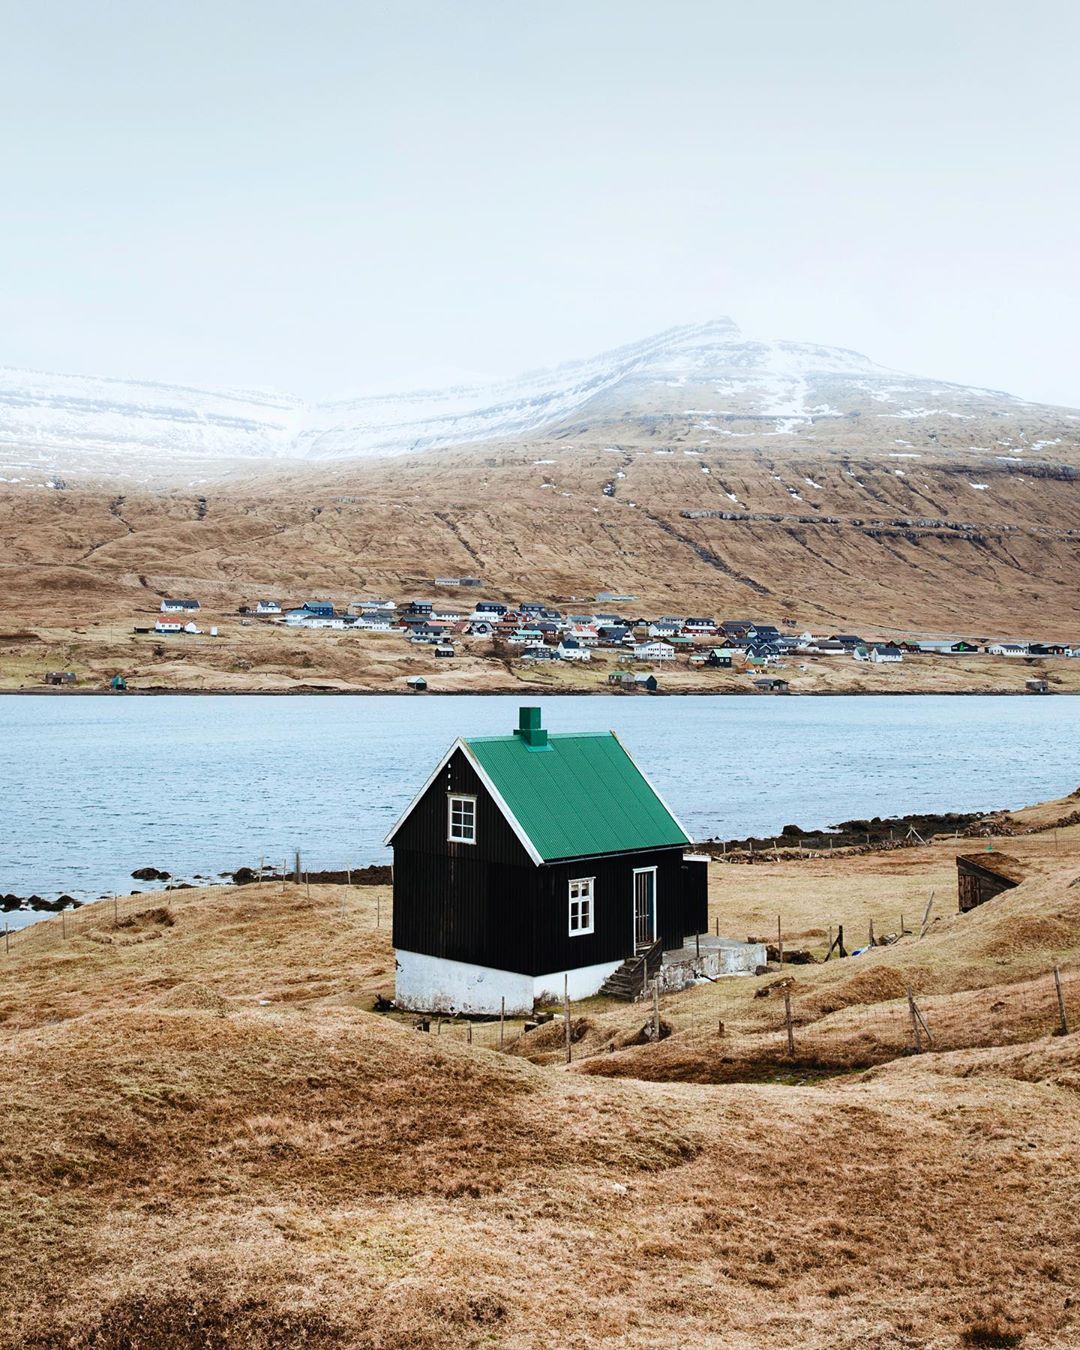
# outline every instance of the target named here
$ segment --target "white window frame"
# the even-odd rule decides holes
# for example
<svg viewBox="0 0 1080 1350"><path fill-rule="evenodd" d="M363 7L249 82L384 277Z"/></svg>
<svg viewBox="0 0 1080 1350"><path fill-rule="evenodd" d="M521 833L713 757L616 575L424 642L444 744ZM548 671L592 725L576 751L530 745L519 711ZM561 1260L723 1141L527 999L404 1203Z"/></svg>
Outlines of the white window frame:
<svg viewBox="0 0 1080 1350"><path fill-rule="evenodd" d="M476 794L458 793L447 793L447 841L475 845L477 833L477 798ZM469 802L472 808L471 838L454 832L454 810L455 804Z"/></svg>
<svg viewBox="0 0 1080 1350"><path fill-rule="evenodd" d="M595 877L571 878L568 883L568 936L580 936L593 933L595 921ZM587 924L581 923L581 908L584 904L589 919ZM575 906L578 906L577 923L575 926ZM581 888L575 895L575 887Z"/></svg>

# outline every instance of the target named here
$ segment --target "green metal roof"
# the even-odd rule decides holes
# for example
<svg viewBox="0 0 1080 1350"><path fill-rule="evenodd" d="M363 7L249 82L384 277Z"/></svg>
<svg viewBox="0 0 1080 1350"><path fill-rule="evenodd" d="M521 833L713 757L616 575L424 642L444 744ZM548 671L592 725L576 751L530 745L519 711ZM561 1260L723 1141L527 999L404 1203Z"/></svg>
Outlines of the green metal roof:
<svg viewBox="0 0 1080 1350"><path fill-rule="evenodd" d="M464 743L478 762L543 861L691 843L686 834L614 735L610 734L548 734L546 746L531 746L518 736L469 738Z"/></svg>

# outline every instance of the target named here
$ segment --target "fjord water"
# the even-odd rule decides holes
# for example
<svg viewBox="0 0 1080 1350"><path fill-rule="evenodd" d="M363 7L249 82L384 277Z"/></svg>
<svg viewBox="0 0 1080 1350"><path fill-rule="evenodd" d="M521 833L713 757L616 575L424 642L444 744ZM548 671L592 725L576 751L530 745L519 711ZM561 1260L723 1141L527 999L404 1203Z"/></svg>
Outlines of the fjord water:
<svg viewBox="0 0 1080 1350"><path fill-rule="evenodd" d="M266 861L280 866L298 847L311 869L357 866L389 858L381 840L456 736L508 733L522 701L540 703L544 725L554 732L615 729L693 837L771 835L790 822L812 829L847 819L909 812L1009 808L1070 792L1080 784L1080 701L1064 697L651 697L640 695L523 699L516 696L180 696L159 697L0 697L0 894L89 897L132 890L131 871L149 864L188 880Z"/></svg>

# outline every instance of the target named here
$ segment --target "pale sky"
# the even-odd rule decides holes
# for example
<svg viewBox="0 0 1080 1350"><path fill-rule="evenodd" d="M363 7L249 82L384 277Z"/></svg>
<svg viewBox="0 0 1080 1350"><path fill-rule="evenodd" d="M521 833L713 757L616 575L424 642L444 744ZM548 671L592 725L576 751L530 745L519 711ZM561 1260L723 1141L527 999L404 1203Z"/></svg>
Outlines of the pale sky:
<svg viewBox="0 0 1080 1350"><path fill-rule="evenodd" d="M1080 6L1072 0L654 0L293 0L0 0L0 365L280 390L310 398L442 382L461 375L508 375L635 340L670 326L730 314L748 333L851 347L886 365L1080 407L1080 82Z"/></svg>

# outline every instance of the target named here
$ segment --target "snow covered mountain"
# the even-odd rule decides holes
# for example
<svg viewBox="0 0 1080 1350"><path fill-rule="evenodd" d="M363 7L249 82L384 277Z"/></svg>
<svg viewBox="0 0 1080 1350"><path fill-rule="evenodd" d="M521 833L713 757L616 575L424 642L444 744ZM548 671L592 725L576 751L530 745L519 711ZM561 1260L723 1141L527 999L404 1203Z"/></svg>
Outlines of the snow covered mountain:
<svg viewBox="0 0 1080 1350"><path fill-rule="evenodd" d="M855 417L876 433L929 418L970 420L1014 414L1037 407L1006 394L911 377L879 366L852 351L792 342L749 340L729 318L680 328L593 357L499 382L310 405L294 397L242 391L200 389L128 380L0 370L0 467L45 466L58 472L139 471L154 466L210 467L247 462L318 461L392 455L473 442L566 432L581 434L664 417L683 418L713 430L725 418L727 435L800 436L824 422Z"/></svg>

